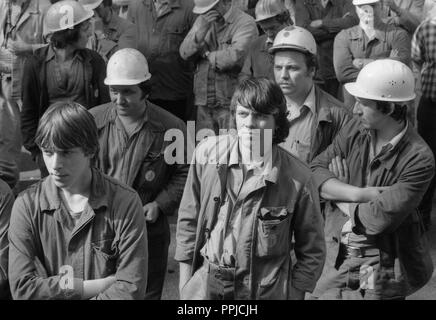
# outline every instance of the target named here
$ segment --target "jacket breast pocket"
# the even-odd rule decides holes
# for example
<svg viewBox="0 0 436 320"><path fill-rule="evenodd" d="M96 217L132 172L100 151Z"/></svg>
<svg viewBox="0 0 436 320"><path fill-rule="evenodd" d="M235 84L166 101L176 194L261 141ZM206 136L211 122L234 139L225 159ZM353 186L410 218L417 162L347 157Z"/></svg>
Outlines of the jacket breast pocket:
<svg viewBox="0 0 436 320"><path fill-rule="evenodd" d="M167 36L167 46L166 50L168 50L168 52L179 52L179 48L186 35L186 31L183 27L177 26L175 27L169 28L166 30Z"/></svg>
<svg viewBox="0 0 436 320"><path fill-rule="evenodd" d="M106 240L101 240L91 243L92 255L92 260L95 278L101 278L106 277L110 275L115 274L116 270L116 266L119 255L119 251L117 246L114 242L114 239L104 239Z"/></svg>
<svg viewBox="0 0 436 320"><path fill-rule="evenodd" d="M291 234L290 229L290 224L292 213L293 212L285 207L262 207L259 211L257 220L257 244L256 255L259 257L275 257L290 253Z"/></svg>

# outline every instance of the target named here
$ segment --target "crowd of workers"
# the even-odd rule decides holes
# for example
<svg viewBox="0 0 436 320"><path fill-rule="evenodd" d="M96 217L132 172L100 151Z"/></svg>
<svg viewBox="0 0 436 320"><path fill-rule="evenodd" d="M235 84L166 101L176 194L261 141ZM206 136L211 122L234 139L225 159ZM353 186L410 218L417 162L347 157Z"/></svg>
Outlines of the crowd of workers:
<svg viewBox="0 0 436 320"><path fill-rule="evenodd" d="M425 285L434 272L427 238L431 223L432 200L435 188L436 116L436 19L429 8L433 1L409 0L0 0L0 299L162 299L170 240L169 216L177 214L176 259L180 266L179 293L181 299L335 299L402 300ZM30 154L41 172L41 180L22 192L19 181L19 165L23 146ZM190 137L190 124L194 123L194 138Z"/></svg>

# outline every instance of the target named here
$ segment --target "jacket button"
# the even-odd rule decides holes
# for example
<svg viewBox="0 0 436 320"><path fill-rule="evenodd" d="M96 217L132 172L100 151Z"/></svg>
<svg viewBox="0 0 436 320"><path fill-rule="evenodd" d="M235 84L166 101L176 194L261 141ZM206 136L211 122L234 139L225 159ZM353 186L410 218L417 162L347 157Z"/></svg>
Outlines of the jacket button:
<svg viewBox="0 0 436 320"><path fill-rule="evenodd" d="M212 199L216 202L217 202L221 199L219 197L215 197Z"/></svg>

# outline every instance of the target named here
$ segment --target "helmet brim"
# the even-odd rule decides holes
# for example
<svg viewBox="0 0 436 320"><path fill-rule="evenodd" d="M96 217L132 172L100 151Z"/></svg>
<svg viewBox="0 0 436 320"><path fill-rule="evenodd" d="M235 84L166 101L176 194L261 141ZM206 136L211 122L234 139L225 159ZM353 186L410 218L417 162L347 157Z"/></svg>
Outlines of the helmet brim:
<svg viewBox="0 0 436 320"><path fill-rule="evenodd" d="M193 11L193 13L198 14L203 14L212 9L220 0L217 0L210 5L206 7L200 7L194 6Z"/></svg>
<svg viewBox="0 0 436 320"><path fill-rule="evenodd" d="M111 79L106 77L104 80L104 84L109 86L114 85L136 85L143 82L149 80L151 77L151 73L143 78L137 79Z"/></svg>
<svg viewBox="0 0 436 320"><path fill-rule="evenodd" d="M295 51L303 53L307 53L311 54L316 55L316 51L315 53L311 52L308 50L299 46L295 46L287 44L278 44L280 45L276 45L268 49L269 54L273 54L279 51Z"/></svg>
<svg viewBox="0 0 436 320"><path fill-rule="evenodd" d="M87 10L91 10L91 11L95 9L103 3L103 0L98 1L97 3L85 5L81 5Z"/></svg>
<svg viewBox="0 0 436 320"><path fill-rule="evenodd" d="M85 8L86 15L81 19L77 21L73 24L72 25L60 28L48 30L46 30L47 28L48 27L44 26L44 36L47 36L56 32L72 28L87 20L88 20L94 16L94 12L93 10L89 10Z"/></svg>
<svg viewBox="0 0 436 320"><path fill-rule="evenodd" d="M371 100L381 101L394 102L406 102L414 100L416 98L416 94L414 92L411 96L407 97L397 98L386 96L385 97L381 96L376 96L371 94L367 92L360 86L355 82L351 82L353 83L346 83L344 86L347 91L353 96L359 98Z"/></svg>

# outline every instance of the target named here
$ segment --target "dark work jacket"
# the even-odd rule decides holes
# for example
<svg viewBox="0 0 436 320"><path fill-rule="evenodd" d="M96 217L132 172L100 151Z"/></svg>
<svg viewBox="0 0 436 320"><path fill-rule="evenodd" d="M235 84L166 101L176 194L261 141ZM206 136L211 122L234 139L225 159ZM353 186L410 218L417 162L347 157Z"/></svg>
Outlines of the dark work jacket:
<svg viewBox="0 0 436 320"><path fill-rule="evenodd" d="M46 46L35 51L34 55L29 57L25 62L22 83L22 96L23 104L21 112L21 128L24 147L31 152L34 157L38 152L38 148L35 144L34 140L39 120L42 116L49 106L49 96L46 79L51 75L47 75L47 64L46 57L50 46ZM88 109L100 104L106 103L110 101L109 92L107 87L103 82L106 75L106 67L104 61L97 52L87 49L83 49L78 52L84 61L86 70L84 78L86 94L86 103L85 107Z"/></svg>
<svg viewBox="0 0 436 320"><path fill-rule="evenodd" d="M355 203L351 205L350 213L354 233L364 235L379 249L379 264L376 269L375 290L382 300L408 296L426 284L432 275L433 267L428 245L421 218L417 209L434 173L434 159L431 150L410 124L405 134L396 146L389 150L381 153L369 162L370 139L369 132L361 126L359 122L352 120L339 133L331 145L310 163L318 189L327 180L335 177L327 168L334 156L339 156L347 161L350 179L349 184L359 187L371 186L382 187L388 185L389 189L381 193L375 200L365 203ZM348 218L335 206L327 204L325 211L325 233L327 249L327 257L326 264L335 265L339 262L338 256L341 231ZM368 171L370 178L366 182Z"/></svg>

